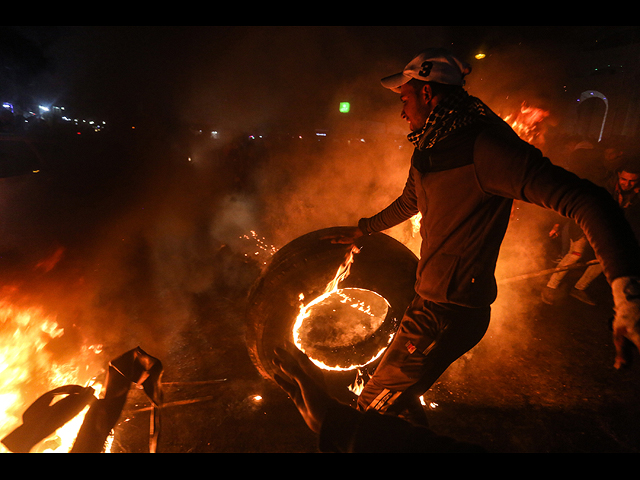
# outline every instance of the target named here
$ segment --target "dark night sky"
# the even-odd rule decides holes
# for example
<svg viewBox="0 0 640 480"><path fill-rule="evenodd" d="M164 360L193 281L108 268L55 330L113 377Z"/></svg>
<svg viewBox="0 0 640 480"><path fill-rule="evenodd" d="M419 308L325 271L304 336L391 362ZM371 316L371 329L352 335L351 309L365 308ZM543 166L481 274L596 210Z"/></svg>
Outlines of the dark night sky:
<svg viewBox="0 0 640 480"><path fill-rule="evenodd" d="M494 51L505 46L525 45L539 47L554 45L554 54L559 55L590 42L602 27L438 26L338 26L320 27L298 26L65 26L30 27L13 27L21 38L28 39L47 61L47 68L35 78L39 93L57 103L77 107L88 115L102 116L112 120L134 121L141 115L212 124L222 123L237 128L249 128L275 122L296 125L322 117L337 94L350 94L356 90L370 100L390 99L379 86L379 78L399 70L422 48L430 46L446 46L462 56L468 56L479 49Z"/></svg>

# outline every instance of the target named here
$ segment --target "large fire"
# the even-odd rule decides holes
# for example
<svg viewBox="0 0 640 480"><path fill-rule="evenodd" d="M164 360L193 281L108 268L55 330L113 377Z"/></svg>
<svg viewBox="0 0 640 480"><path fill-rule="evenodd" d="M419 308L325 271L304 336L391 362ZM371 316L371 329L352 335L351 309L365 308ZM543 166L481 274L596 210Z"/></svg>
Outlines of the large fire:
<svg viewBox="0 0 640 480"><path fill-rule="evenodd" d="M97 367L101 351L101 346L85 346L70 359L58 359L50 345L64 336L64 329L60 327L56 319L37 307L24 308L17 306L3 299L0 303L0 440L22 424L22 414L38 397L54 389L69 385L91 386L98 396L102 387L96 379L102 369ZM72 447L88 407L83 412L58 430L53 436L43 441L32 452L68 452ZM0 443L0 452L7 452L5 446Z"/></svg>

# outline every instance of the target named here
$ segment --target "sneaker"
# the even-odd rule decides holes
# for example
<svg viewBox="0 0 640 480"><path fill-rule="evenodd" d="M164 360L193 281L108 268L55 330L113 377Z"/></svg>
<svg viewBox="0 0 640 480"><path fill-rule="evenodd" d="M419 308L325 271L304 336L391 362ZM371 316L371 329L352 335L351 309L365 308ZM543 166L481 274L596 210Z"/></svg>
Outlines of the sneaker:
<svg viewBox="0 0 640 480"><path fill-rule="evenodd" d="M580 301L584 303L595 307L596 303L584 290L579 290L574 287L571 291L570 295Z"/></svg>

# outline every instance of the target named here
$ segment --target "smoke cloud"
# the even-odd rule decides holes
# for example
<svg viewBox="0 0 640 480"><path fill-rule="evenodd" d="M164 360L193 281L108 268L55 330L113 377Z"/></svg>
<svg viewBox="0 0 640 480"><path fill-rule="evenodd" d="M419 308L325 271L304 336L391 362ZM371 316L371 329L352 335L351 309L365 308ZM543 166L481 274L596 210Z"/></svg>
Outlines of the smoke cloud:
<svg viewBox="0 0 640 480"><path fill-rule="evenodd" d="M355 225L360 217L374 215L401 194L408 173L411 150L406 140L397 97L379 86L379 78L402 67L423 46L423 38L380 52L382 40L365 43L338 27L320 38L316 30L259 28L250 32L246 28L222 30L214 42L196 29L180 47L192 53L181 60L175 37L165 37L162 52L174 53L118 77L122 92L141 91L140 99L127 96L131 112L140 120L134 131L99 144L82 143L43 152L54 167L39 176L5 180L2 195L4 250L17 290L59 312L62 322L82 325L87 334L119 348L140 346L159 358L184 347L185 337L197 329L242 339L242 310L244 297L269 255L255 243L256 237L277 248L310 231L340 225ZM556 112L546 84L532 76L546 60L543 53L518 51L496 56L501 60L480 65L470 78L469 89L502 115L525 101ZM528 211L509 232L498 273L507 276L538 270L547 260L539 245L548 217ZM527 319L534 293L518 288L501 289L486 349L499 348L504 354L528 341ZM36 275L31 267L62 246L66 254L53 270ZM391 233L417 251L410 225L403 225ZM337 102L347 100L355 107L352 118L338 115ZM158 93L167 96L166 108L144 109ZM197 339L207 348L225 350L218 339ZM148 76L164 74L163 81L147 84ZM170 68L170 58L178 62L178 68ZM316 130L328 133L326 137L316 137ZM465 376L463 367L451 373ZM210 134L220 126L218 139ZM179 80L179 88L167 86ZM128 43L121 37L120 48Z"/></svg>

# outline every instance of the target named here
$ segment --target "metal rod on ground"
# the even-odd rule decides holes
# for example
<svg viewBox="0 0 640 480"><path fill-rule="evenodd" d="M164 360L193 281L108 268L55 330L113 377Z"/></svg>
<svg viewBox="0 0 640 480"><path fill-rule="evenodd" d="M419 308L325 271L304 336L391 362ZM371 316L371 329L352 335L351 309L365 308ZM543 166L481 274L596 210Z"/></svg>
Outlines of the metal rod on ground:
<svg viewBox="0 0 640 480"><path fill-rule="evenodd" d="M208 396L204 397L186 400L171 402L163 404L162 408L167 408L171 407L188 405L198 403L210 401L215 400L219 396ZM129 411L126 413L138 413L143 412L150 411L154 408L151 406L145 407Z"/></svg>
<svg viewBox="0 0 640 480"><path fill-rule="evenodd" d="M563 267L548 269L537 272L526 274L521 275L500 280L498 283L500 285L514 282L537 277L554 274L555 273L578 269L585 268L594 265L599 264L599 260L595 260L585 263L575 264Z"/></svg>
<svg viewBox="0 0 640 480"><path fill-rule="evenodd" d="M198 398L179 401L164 403L163 408L187 405L209 401L213 400L218 397L212 396L207 396ZM216 379L218 380L213 380L189 382L163 382L162 386L191 385L189 386L197 385L209 385L227 382L227 379ZM129 411L128 413L138 413L152 410L153 407L145 407Z"/></svg>
<svg viewBox="0 0 640 480"><path fill-rule="evenodd" d="M162 382L163 387L164 386L171 386L192 385L207 385L212 384L223 383L227 381L227 379L218 379L216 380L195 381L193 382Z"/></svg>

